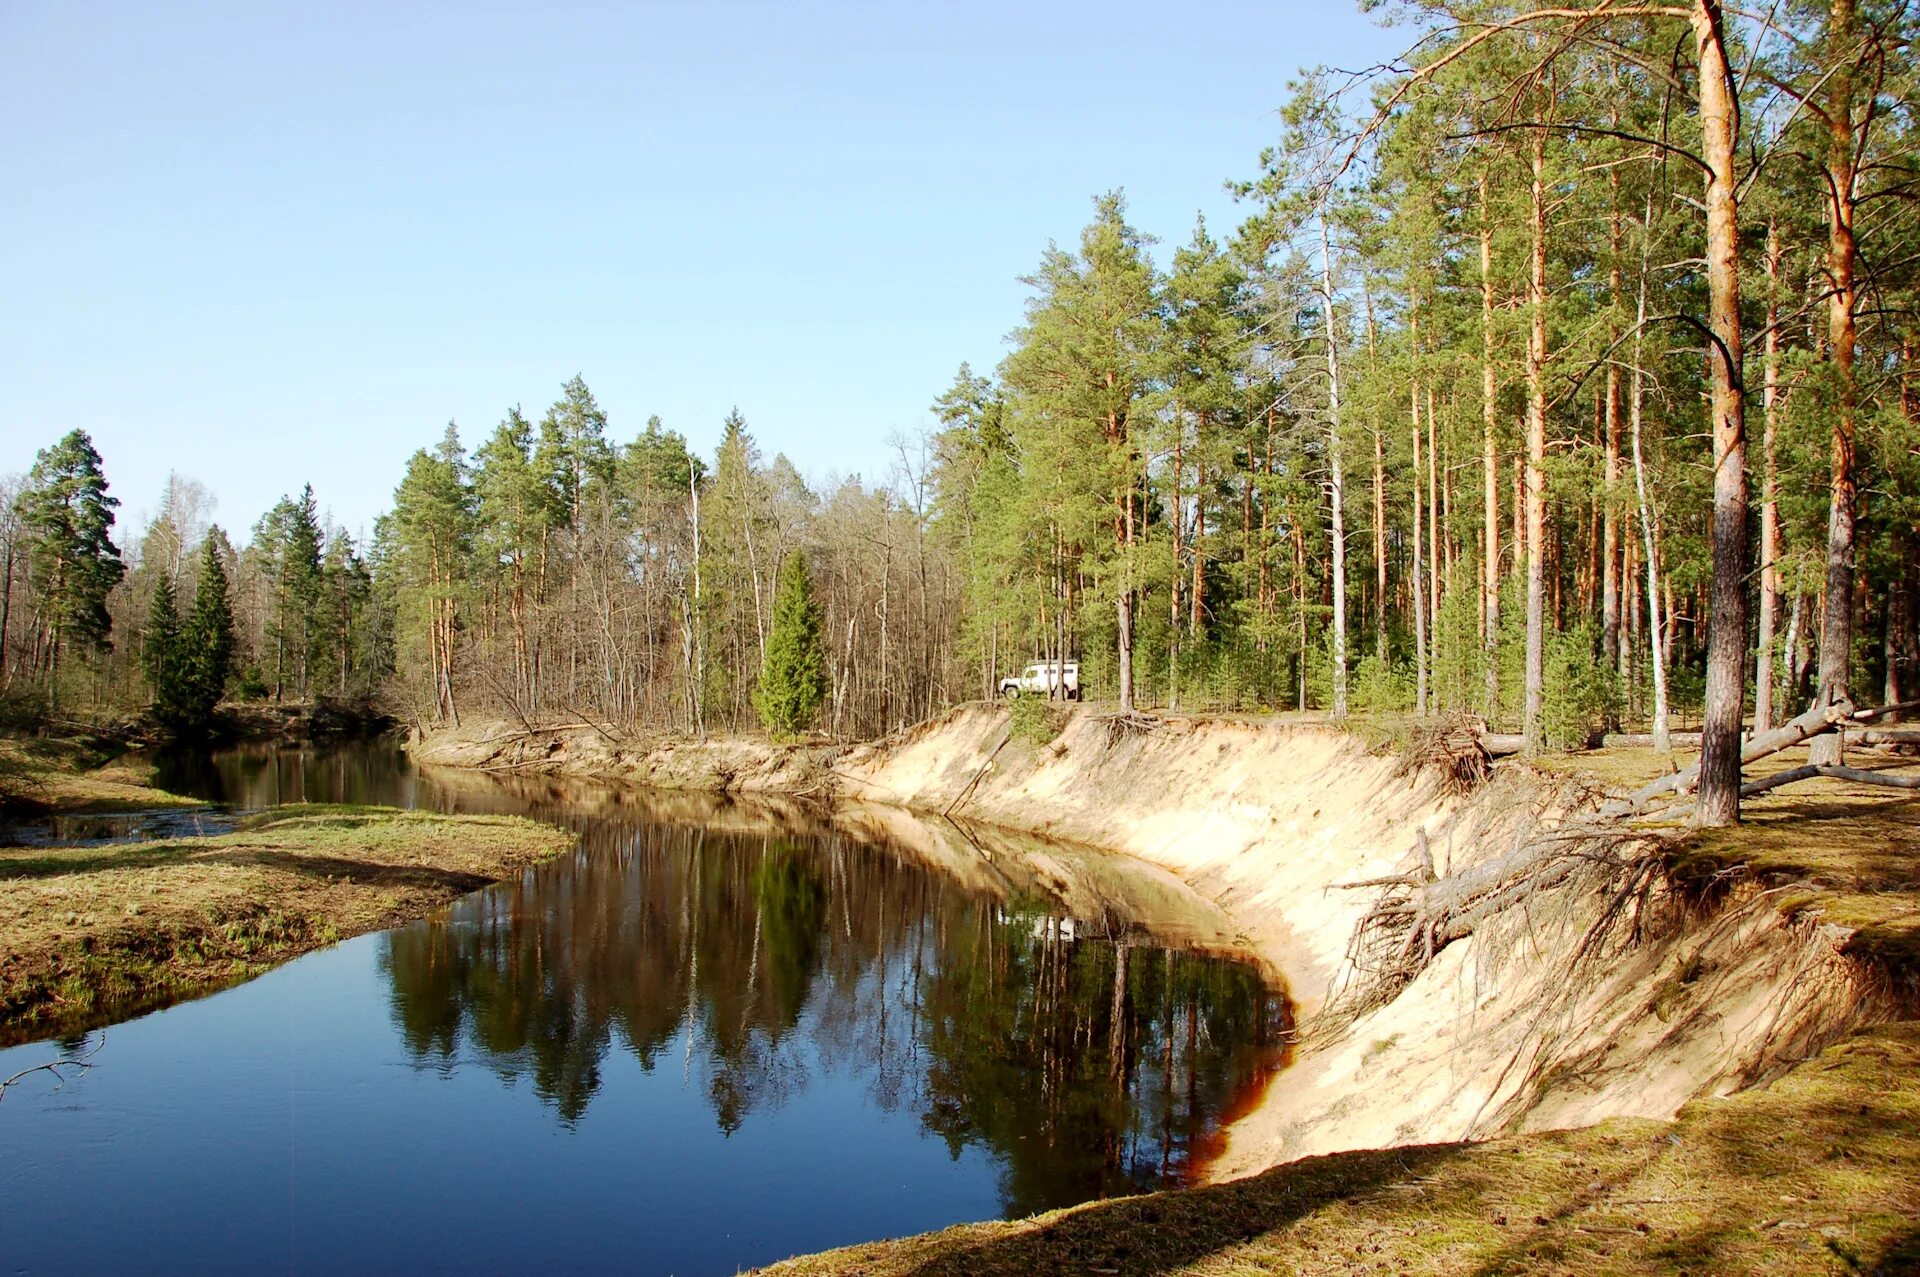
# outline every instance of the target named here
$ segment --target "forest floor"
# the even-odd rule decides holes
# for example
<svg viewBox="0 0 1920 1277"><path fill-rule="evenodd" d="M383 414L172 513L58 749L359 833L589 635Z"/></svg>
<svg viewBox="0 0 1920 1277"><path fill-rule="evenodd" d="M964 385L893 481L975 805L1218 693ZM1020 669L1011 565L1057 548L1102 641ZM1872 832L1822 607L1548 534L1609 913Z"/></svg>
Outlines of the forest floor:
<svg viewBox="0 0 1920 1277"><path fill-rule="evenodd" d="M516 817L447 815L382 808L292 805L244 818L232 834L91 845L0 847L0 1044L74 1032L242 981L313 948L419 917L461 895L567 850L571 834ZM87 771L84 747L0 742L12 766L13 790L41 810L93 811L189 804L188 800L150 788L142 774L121 764Z"/></svg>
<svg viewBox="0 0 1920 1277"><path fill-rule="evenodd" d="M1874 962L1896 982L1920 987L1920 794L1821 777L1779 788L1742 802L1742 824L1724 829L1681 832L1670 853L1672 872L1685 881L1740 873L1773 888L1775 907L1789 916L1811 916L1854 932L1846 950ZM1630 790L1662 774L1697 761L1697 755L1677 752L1664 758L1645 748L1543 756L1536 767L1586 776L1612 790ZM1856 747L1847 749L1849 766L1904 775L1920 774L1920 756ZM1808 762L1809 749L1802 745L1747 765L1746 778L1755 780Z"/></svg>

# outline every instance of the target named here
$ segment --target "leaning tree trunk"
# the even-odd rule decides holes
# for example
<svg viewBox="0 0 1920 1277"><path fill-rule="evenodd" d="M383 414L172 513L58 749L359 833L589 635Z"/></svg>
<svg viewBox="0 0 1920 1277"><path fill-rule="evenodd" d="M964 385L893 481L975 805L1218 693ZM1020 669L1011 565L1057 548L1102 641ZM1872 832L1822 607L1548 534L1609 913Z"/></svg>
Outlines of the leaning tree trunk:
<svg viewBox="0 0 1920 1277"><path fill-rule="evenodd" d="M1692 19L1699 61L1699 112L1706 165L1707 242L1714 489L1707 673L1697 825L1712 826L1736 823L1739 818L1746 626L1747 497L1738 251L1739 239L1735 165L1739 125L1734 83L1727 57L1719 0L1697 0Z"/></svg>

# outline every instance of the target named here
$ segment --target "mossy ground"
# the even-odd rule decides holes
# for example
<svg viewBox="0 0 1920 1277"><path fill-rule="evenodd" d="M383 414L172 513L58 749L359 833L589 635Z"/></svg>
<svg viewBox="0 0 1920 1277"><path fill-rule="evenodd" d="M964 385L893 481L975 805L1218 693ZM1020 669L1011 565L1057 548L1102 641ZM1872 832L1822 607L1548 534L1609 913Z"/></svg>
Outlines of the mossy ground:
<svg viewBox="0 0 1920 1277"><path fill-rule="evenodd" d="M1776 907L1792 916L1812 916L1853 931L1850 951L1879 963L1894 980L1920 986L1920 794L1828 778L1814 778L1770 791L1742 803L1742 824L1720 830L1680 830L1672 852L1675 872L1683 879L1703 880L1716 875L1743 875L1773 888ZM1649 749L1619 749L1544 757L1535 763L1545 769L1582 774L1613 790L1630 790L1661 774L1697 762L1697 754L1681 752L1662 757ZM1905 775L1920 773L1920 758L1887 750L1851 748L1846 759L1850 766ZM1745 770L1750 780L1807 763L1809 750L1804 746L1764 758Z"/></svg>
<svg viewBox="0 0 1920 1277"><path fill-rule="evenodd" d="M86 847L0 849L0 1043L75 1031L244 979L317 946L410 919L571 846L570 834L515 817L443 815L390 809L297 805L270 810L229 835Z"/></svg>

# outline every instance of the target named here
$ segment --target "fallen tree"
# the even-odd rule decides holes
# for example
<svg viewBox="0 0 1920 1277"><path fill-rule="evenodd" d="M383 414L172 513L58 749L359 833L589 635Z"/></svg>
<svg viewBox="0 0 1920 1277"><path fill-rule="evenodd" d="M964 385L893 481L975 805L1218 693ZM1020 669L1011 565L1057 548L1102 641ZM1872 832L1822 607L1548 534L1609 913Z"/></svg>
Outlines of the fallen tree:
<svg viewBox="0 0 1920 1277"><path fill-rule="evenodd" d="M1510 850L1448 874L1437 874L1425 830L1417 832L1413 867L1401 874L1338 885L1347 889L1382 888L1380 897L1357 924L1348 945L1348 963L1355 980L1329 1007L1348 1017L1384 1003L1425 968L1446 945L1470 936L1489 919L1584 875L1605 898L1586 947L1597 948L1605 936L1623 925L1635 927L1648 889L1663 861L1668 834L1638 822L1654 816L1669 822L1689 808L1699 773L1698 765L1656 779L1623 799L1614 799L1543 832L1521 828ZM1742 767L1819 736L1916 707L1912 702L1865 709L1843 702L1814 707L1782 726L1748 740L1742 751ZM1847 766L1808 764L1743 784L1743 800L1798 781L1820 777L1906 790L1920 790L1920 775L1898 775ZM1442 784L1456 788L1461 729L1440 728L1418 742L1416 757L1441 767Z"/></svg>

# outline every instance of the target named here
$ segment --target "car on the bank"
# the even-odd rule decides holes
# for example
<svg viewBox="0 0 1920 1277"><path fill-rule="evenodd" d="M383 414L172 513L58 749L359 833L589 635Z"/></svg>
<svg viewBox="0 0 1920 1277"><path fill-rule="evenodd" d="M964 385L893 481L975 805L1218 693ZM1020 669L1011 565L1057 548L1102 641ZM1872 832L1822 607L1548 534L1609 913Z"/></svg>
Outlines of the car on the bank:
<svg viewBox="0 0 1920 1277"><path fill-rule="evenodd" d="M1010 700L1024 695L1053 696L1069 700L1079 700L1081 695L1078 662L1041 661L1028 664L1019 675L1002 678L999 684L1000 695Z"/></svg>

